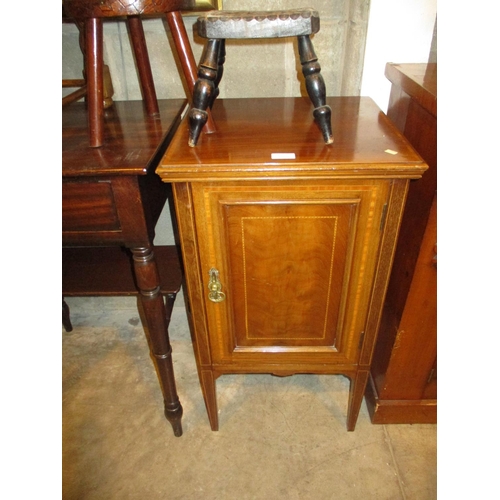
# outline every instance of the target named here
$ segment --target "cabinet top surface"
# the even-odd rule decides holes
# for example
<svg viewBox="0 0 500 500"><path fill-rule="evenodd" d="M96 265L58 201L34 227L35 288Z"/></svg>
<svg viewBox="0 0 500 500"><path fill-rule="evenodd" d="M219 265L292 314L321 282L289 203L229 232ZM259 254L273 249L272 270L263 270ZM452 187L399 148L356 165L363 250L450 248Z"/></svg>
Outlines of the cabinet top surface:
<svg viewBox="0 0 500 500"><path fill-rule="evenodd" d="M167 182L175 182L218 179L259 178L331 177L342 176L367 177L396 177L419 178L428 167L408 142L370 98L364 97L327 97L327 104L332 108L332 128L335 142L329 146L324 143L320 131L313 118L313 108L309 98L293 98L220 99L215 101L213 115L217 130L214 134L202 134L197 146L193 148L188 147L188 128L187 117L182 121L156 172ZM286 155L285 159L275 158L276 153Z"/></svg>
<svg viewBox="0 0 500 500"><path fill-rule="evenodd" d="M387 63L385 71L385 75L392 84L401 87L403 91L421 104L425 109L437 117L437 63L413 63L403 64Z"/></svg>
<svg viewBox="0 0 500 500"><path fill-rule="evenodd" d="M164 153L161 149L164 140L180 121L181 113L187 103L185 99L159 100L160 115L155 117L148 116L142 101L115 101L112 107L104 112L104 124L105 144L97 149L89 146L87 119L87 108L83 102L74 103L64 108L62 112L62 176L141 175L145 175L152 166L156 166L158 160L157 155Z"/></svg>

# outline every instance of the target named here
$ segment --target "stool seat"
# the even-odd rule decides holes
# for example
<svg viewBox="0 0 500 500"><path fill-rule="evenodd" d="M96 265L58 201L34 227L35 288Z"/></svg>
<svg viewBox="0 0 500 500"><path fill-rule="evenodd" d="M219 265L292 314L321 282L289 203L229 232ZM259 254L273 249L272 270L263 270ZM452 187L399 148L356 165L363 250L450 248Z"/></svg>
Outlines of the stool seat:
<svg viewBox="0 0 500 500"><path fill-rule="evenodd" d="M199 16L197 20L198 35L208 40L198 67L198 77L194 86L192 106L189 115L189 134L188 145L193 148L197 145L200 134L208 119L210 110L219 93L219 84L221 80L226 55L225 46L226 39L244 39L297 37L299 55L308 95L314 107L313 115L327 145L334 142L331 125L331 109L326 104L326 90L319 63L309 36L320 30L320 21L319 12L310 8L269 11L211 11Z"/></svg>
<svg viewBox="0 0 500 500"><path fill-rule="evenodd" d="M198 17L198 33L201 37L208 38L239 39L252 38L275 38L306 35L317 33L320 27L320 20L318 12L311 8L297 9L269 11L210 11Z"/></svg>

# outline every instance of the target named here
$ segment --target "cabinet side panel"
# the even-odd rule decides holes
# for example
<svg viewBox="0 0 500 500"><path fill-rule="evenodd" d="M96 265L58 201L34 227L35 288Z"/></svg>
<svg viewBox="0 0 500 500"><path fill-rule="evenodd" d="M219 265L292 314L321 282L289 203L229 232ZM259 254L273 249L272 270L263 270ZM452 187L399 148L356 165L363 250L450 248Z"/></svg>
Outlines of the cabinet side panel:
<svg viewBox="0 0 500 500"><path fill-rule="evenodd" d="M184 183L173 184L174 198L183 258L187 291L187 309L194 349L199 371L200 373L200 365L211 365L210 345L206 325L204 301L201 287L203 282L200 272L198 245L193 216L193 208L191 192L188 185ZM191 311L197 311L193 315Z"/></svg>
<svg viewBox="0 0 500 500"><path fill-rule="evenodd" d="M366 337L360 357L360 365L370 365L381 319L381 313L385 298L392 265L396 246L401 219L408 190L408 180L400 179L393 182L386 218L383 237L380 249L380 256L374 282L372 296L366 324Z"/></svg>

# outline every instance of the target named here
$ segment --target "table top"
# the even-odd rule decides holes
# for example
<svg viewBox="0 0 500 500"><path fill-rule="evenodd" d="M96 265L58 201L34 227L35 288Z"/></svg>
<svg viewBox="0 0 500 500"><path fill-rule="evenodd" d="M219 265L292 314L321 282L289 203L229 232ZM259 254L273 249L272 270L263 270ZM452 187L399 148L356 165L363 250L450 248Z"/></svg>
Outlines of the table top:
<svg viewBox="0 0 500 500"><path fill-rule="evenodd" d="M213 116L218 131L213 134L202 134L197 146L191 149L188 145L188 131L187 116L181 124L156 171L166 182L229 180L249 178L258 179L312 177L396 177L419 178L427 167L425 163L399 131L369 97L327 97L327 103L332 109L332 124L334 144L326 145L312 115L313 107L308 98L278 98L222 99L214 101ZM275 159L273 153L282 153L295 158Z"/></svg>
<svg viewBox="0 0 500 500"><path fill-rule="evenodd" d="M77 102L63 108L62 117L62 177L108 175L146 175L150 168L155 168L169 141L164 140L174 133L187 106L186 99L159 100L160 116L150 117L146 112L143 101L115 101L112 107L104 111L105 135L105 144L98 148L91 148L88 141L87 110L84 102Z"/></svg>
<svg viewBox="0 0 500 500"><path fill-rule="evenodd" d="M385 71L385 75L391 83L400 87L405 93L409 95L434 116L437 116L437 63L415 63L401 64L387 63Z"/></svg>

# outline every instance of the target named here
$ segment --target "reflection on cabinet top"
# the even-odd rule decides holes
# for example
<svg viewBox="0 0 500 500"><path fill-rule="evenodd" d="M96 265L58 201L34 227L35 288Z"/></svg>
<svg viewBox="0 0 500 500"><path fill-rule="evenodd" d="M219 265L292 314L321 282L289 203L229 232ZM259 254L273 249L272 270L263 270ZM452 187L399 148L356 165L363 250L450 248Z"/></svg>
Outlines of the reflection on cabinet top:
<svg viewBox="0 0 500 500"><path fill-rule="evenodd" d="M387 117L369 97L327 97L327 103L332 109L333 144L326 145L313 119L311 102L306 98L279 98L223 99L215 101L213 113L218 132L211 134L202 134L198 145L193 148L188 147L188 135L187 118L183 121L156 171L167 182L177 182L203 180L218 180L242 178L264 179L281 178L327 178L346 177L357 178L392 177L419 178L427 167L425 163ZM284 154L288 158L276 160L275 153Z"/></svg>

